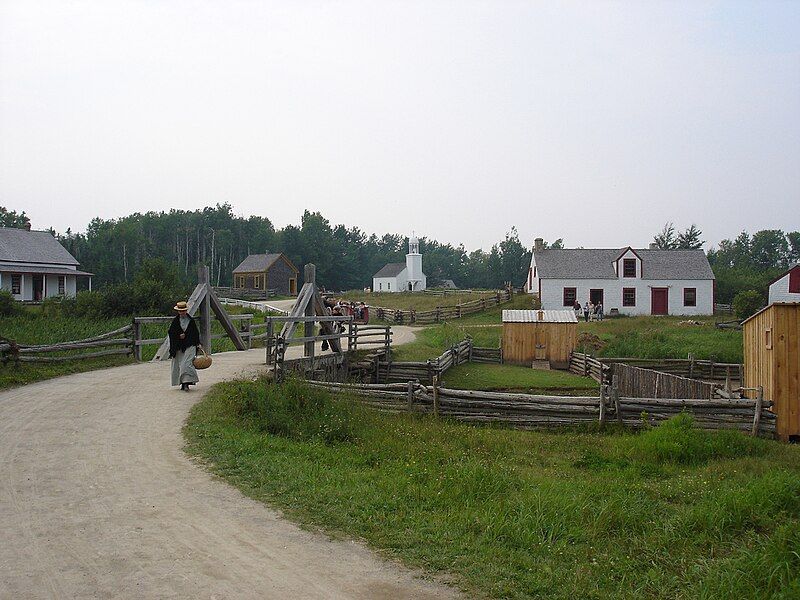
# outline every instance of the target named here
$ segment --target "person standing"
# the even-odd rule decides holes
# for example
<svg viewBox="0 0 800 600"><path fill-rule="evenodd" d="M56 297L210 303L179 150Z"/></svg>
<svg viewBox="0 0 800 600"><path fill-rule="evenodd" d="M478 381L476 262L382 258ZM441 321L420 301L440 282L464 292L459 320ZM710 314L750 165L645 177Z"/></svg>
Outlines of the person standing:
<svg viewBox="0 0 800 600"><path fill-rule="evenodd" d="M584 315L585 322L589 322L589 310L590 312L589 302L587 301L584 305L583 311Z"/></svg>
<svg viewBox="0 0 800 600"><path fill-rule="evenodd" d="M599 301L596 306L596 310L597 320L599 321L603 321L603 308L602 301Z"/></svg>
<svg viewBox="0 0 800 600"><path fill-rule="evenodd" d="M171 386L180 385L182 391L189 391L189 386L197 384L199 380L193 361L197 354L197 350L201 348L199 330L195 321L188 313L188 302L180 301L173 307L178 313L170 324L168 333L170 346L169 355L172 360L171 379Z"/></svg>

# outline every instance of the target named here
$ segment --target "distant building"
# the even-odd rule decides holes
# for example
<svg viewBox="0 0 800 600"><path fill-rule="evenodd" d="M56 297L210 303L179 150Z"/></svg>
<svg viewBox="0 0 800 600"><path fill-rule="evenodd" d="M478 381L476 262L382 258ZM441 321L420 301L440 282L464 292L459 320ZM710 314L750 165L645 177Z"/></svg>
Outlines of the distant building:
<svg viewBox="0 0 800 600"><path fill-rule="evenodd" d="M456 284L455 283L452 279L446 279L442 281L441 287L444 289L451 289L453 290L458 289Z"/></svg>
<svg viewBox="0 0 800 600"><path fill-rule="evenodd" d="M422 256L419 252L419 239L412 236L409 241L409 249L405 263L390 263L385 266L373 276L373 284L372 291L377 292L421 291L427 288L427 279L422 269Z"/></svg>
<svg viewBox="0 0 800 600"><path fill-rule="evenodd" d="M242 290L254 290L263 291L271 289L275 290L278 295L297 296L297 280L299 272L298 268L282 253L273 254L252 254L245 258L233 271L233 277L232 288Z"/></svg>
<svg viewBox="0 0 800 600"><path fill-rule="evenodd" d="M10 292L15 299L21 301L39 301L45 298L56 296L73 296L77 293L77 277L88 277L90 288L92 273L78 271L79 262L47 231L32 231L25 229L0 227L0 289Z"/></svg>
<svg viewBox="0 0 800 600"><path fill-rule="evenodd" d="M797 263L777 279L772 282L769 287L769 304L777 302L800 302L800 263Z"/></svg>
<svg viewBox="0 0 800 600"><path fill-rule="evenodd" d="M620 248L604 249L544 249L543 239L537 238L526 283L527 292L538 295L543 309L552 310L572 307L577 300L582 306L587 302L602 302L605 315L615 310L625 315L713 315L715 279L704 250L672 250Z"/></svg>

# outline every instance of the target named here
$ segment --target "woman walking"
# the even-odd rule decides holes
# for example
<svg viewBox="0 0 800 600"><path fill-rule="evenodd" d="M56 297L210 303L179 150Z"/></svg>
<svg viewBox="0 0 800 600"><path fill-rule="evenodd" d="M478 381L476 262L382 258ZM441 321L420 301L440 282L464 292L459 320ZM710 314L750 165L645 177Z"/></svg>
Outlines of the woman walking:
<svg viewBox="0 0 800 600"><path fill-rule="evenodd" d="M171 386L180 385L182 391L189 391L189 385L195 385L199 380L193 362L200 344L199 331L195 321L188 313L188 304L182 301L175 304L174 309L178 313L171 323L168 334L170 346L169 355L172 360L171 379Z"/></svg>

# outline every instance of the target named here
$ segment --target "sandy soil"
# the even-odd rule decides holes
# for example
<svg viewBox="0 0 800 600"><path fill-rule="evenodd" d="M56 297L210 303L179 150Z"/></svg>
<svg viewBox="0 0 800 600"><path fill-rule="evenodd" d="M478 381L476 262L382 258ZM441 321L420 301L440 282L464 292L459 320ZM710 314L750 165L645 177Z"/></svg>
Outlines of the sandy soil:
<svg viewBox="0 0 800 600"><path fill-rule="evenodd" d="M211 384L224 379L256 373L263 365L263 350L215 354L213 368L201 373L201 384L188 395L169 387L169 363L146 363L74 375L0 392L0 598L323 598L439 598L456 596L451 589L422 579L396 564L384 561L357 541L331 541L322 534L306 532L269 508L246 497L190 460L183 452L181 429L189 410ZM413 338L413 333L401 327L395 329L397 344Z"/></svg>

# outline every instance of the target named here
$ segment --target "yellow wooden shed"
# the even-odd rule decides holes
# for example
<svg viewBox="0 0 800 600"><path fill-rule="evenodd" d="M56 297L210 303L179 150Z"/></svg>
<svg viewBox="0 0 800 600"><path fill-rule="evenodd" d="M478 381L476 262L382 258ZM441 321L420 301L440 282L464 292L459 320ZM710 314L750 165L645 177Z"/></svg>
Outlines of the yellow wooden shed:
<svg viewBox="0 0 800 600"><path fill-rule="evenodd" d="M573 310L502 310L503 329L502 338L503 360L507 363L531 366L550 366L556 368L568 368L570 353L574 350L577 339L577 318Z"/></svg>
<svg viewBox="0 0 800 600"><path fill-rule="evenodd" d="M743 323L744 371L744 387L763 386L764 398L774 402L772 410L777 415L776 428L777 435L781 440L800 439L800 303L773 303L747 319Z"/></svg>

